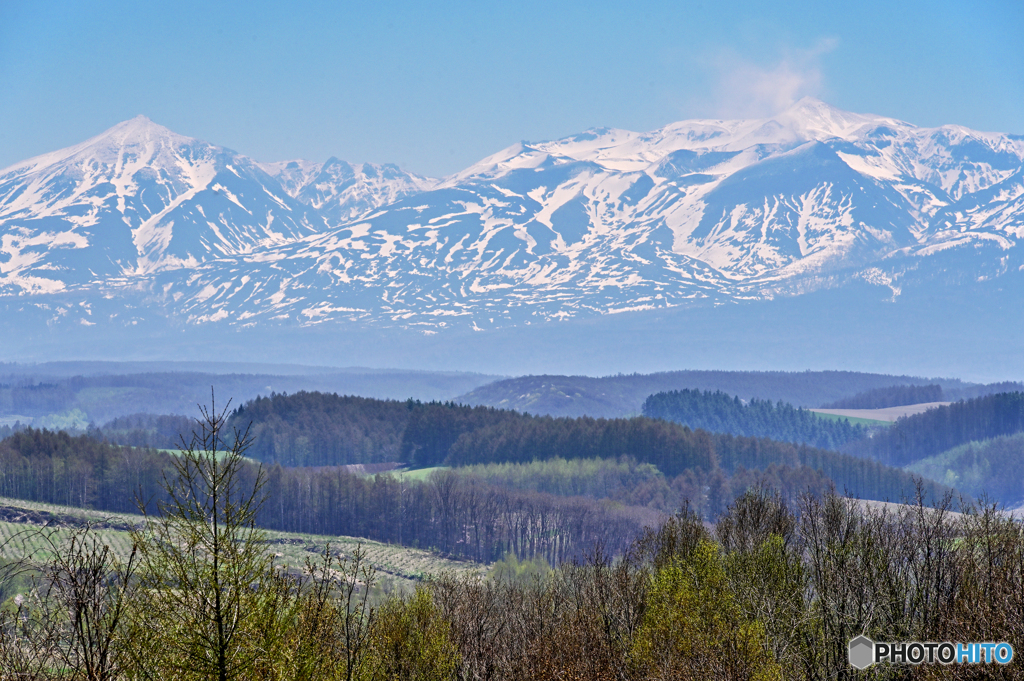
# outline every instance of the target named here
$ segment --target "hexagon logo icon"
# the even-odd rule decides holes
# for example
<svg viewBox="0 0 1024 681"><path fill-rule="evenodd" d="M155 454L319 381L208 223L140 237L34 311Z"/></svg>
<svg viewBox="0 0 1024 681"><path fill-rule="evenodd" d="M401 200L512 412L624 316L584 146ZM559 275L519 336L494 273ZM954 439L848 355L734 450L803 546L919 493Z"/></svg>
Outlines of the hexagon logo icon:
<svg viewBox="0 0 1024 681"><path fill-rule="evenodd" d="M873 652L874 642L865 636L861 635L849 641L848 648L848 657L850 665L859 670L865 669L873 664Z"/></svg>

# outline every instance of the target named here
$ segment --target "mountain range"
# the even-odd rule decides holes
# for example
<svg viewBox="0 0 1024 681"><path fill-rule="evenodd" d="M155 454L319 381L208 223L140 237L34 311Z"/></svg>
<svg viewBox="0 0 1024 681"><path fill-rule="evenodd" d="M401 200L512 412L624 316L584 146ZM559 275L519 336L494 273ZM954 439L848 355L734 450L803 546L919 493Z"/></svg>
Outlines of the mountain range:
<svg viewBox="0 0 1024 681"><path fill-rule="evenodd" d="M978 132L954 125L923 129L891 118L846 112L806 98L773 118L757 120L690 120L645 133L602 128L554 141L519 143L446 178L425 178L388 164L290 161L263 164L223 147L181 136L140 115L78 145L0 169L0 302L6 312L5 334L35 326L107 328L112 335L131 327L181 331L322 328L430 335L458 330L492 330L616 318L650 324L653 315L786 300L867 297L899 308L906 300L941 297L969 307L994 296L1002 306L1020 299L1024 226L1024 135Z"/></svg>

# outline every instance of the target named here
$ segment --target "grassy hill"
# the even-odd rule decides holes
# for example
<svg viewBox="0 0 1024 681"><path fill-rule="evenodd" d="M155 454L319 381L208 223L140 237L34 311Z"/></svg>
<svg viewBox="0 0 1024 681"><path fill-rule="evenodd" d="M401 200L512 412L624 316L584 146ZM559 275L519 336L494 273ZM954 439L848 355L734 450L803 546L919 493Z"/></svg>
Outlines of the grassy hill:
<svg viewBox="0 0 1024 681"><path fill-rule="evenodd" d="M10 560L46 561L51 543L45 540L49 534L58 542L75 528L90 524L116 554L127 558L132 546L128 530L143 523L142 515L112 514L72 507L38 503L0 497L0 558ZM362 544L369 560L384 578L391 578L393 585L410 588L415 581L444 572L461 573L481 572L486 568L474 562L450 560L424 550L402 547L353 537L313 535L266 530L268 552L274 553L276 562L293 567L301 567L307 557L315 559L327 544L344 555L350 555L357 545Z"/></svg>

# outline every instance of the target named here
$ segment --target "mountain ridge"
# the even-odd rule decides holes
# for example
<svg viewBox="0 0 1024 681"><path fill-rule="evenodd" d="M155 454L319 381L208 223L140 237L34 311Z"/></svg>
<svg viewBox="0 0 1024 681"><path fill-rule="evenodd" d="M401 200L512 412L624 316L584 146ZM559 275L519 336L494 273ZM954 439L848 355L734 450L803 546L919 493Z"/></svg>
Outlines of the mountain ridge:
<svg viewBox="0 0 1024 681"><path fill-rule="evenodd" d="M1017 288L1023 263L1019 246L1024 234L1024 136L973 131L957 125L923 129L892 118L846 112L806 98L768 120L683 120L646 133L598 127L560 140L518 143L442 179L426 178L389 164L289 161L262 164L229 149L174 133L140 115L82 143L0 169L0 297L59 324L151 325L155 314L188 327L216 323L233 327L351 325L441 333L451 329L492 329L634 312L764 301L868 284L896 304L910 287L941 292L986 281Z"/></svg>

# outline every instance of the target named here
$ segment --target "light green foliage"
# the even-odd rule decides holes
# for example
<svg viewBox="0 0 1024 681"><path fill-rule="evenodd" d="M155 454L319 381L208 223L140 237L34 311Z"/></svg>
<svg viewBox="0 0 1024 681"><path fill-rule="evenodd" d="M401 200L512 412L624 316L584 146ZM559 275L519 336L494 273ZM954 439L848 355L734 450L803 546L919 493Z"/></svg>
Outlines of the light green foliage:
<svg viewBox="0 0 1024 681"><path fill-rule="evenodd" d="M265 538L254 522L262 478L247 486L241 480L242 457L247 444L245 436L229 438L234 442L227 457L216 456L227 436L222 431L226 415L210 408L199 422L201 429L175 462L177 478L167 486L170 502L161 505L161 516L149 519L143 528L131 534L141 553L140 588L133 629L137 638L140 668L157 671L158 675L217 679L227 681L271 662L288 608L287 586L274 573L271 558L265 550Z"/></svg>
<svg viewBox="0 0 1024 681"><path fill-rule="evenodd" d="M1019 471L1024 465L1024 432L964 444L934 456L923 459L906 466L906 470L941 482L965 494L976 497L986 494L991 498L1007 504L1015 504L1024 499L1024 485L1018 475L1007 474L1011 471Z"/></svg>
<svg viewBox="0 0 1024 681"><path fill-rule="evenodd" d="M438 471L449 470L448 466L431 466L433 467L420 468L384 473L384 475L389 475L406 482L426 482L434 472Z"/></svg>
<svg viewBox="0 0 1024 681"><path fill-rule="evenodd" d="M810 633L806 612L807 576L799 555L789 550L781 536L774 534L752 551L732 551L725 556L724 565L739 605L746 618L764 624L767 641L775 659L788 669L798 668L802 651L802 644Z"/></svg>
<svg viewBox="0 0 1024 681"><path fill-rule="evenodd" d="M501 582L528 585L541 582L550 575L552 569L543 557L538 557L532 560L519 561L514 554L509 553L491 566L488 577Z"/></svg>
<svg viewBox="0 0 1024 681"><path fill-rule="evenodd" d="M83 431L87 429L89 424L89 419L86 413L77 408L58 413L54 413L38 418L33 421L32 426L38 429L42 429L72 431Z"/></svg>
<svg viewBox="0 0 1024 681"><path fill-rule="evenodd" d="M654 464L640 463L628 457L616 459L567 459L556 457L551 459L526 463L501 463L472 465L456 469L462 474L475 476L490 484L518 490L529 490L564 496L587 496L595 498L628 499L630 491L645 487L663 487L668 494L668 484L663 475Z"/></svg>
<svg viewBox="0 0 1024 681"><path fill-rule="evenodd" d="M647 599L647 611L633 644L633 659L657 678L741 678L763 681L782 679L782 670L768 651L764 623L746 616L728 578L718 545L702 539L690 555L676 559L654 572Z"/></svg>
<svg viewBox="0 0 1024 681"><path fill-rule="evenodd" d="M459 660L458 652L452 640L450 623L445 620L428 590L419 586L408 600L394 598L387 600L378 612L372 629L369 650L361 668L360 679L366 681L388 681L395 679L426 681L438 681L451 678Z"/></svg>

